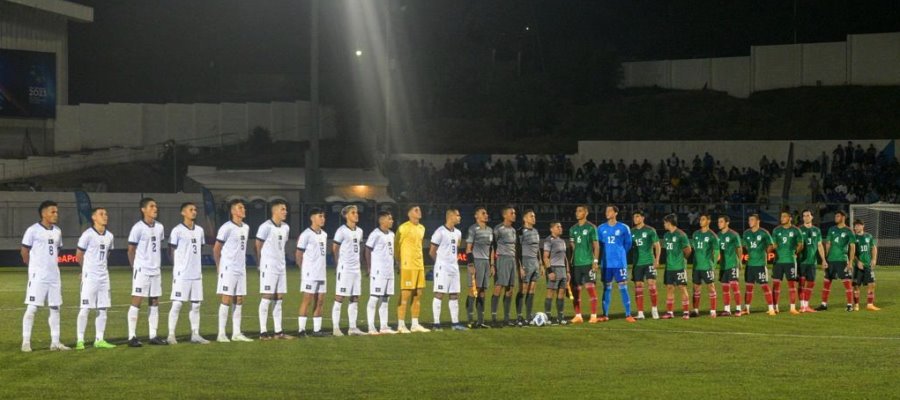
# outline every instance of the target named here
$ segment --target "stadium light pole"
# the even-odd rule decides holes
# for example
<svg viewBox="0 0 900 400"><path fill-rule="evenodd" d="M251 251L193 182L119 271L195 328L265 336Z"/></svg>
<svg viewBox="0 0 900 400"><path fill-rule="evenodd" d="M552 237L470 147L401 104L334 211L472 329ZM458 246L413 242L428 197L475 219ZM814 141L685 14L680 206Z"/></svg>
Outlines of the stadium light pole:
<svg viewBox="0 0 900 400"><path fill-rule="evenodd" d="M318 186L319 164L319 142L320 132L319 109L319 45L318 41L319 29L319 0L311 0L310 5L310 89L310 144L305 163L305 199L307 203L320 201Z"/></svg>

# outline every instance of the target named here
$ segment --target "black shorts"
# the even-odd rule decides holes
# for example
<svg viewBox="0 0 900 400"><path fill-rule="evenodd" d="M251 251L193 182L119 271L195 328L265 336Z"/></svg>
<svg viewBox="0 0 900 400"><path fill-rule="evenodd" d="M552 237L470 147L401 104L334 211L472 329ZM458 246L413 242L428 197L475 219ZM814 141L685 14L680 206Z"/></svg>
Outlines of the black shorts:
<svg viewBox="0 0 900 400"><path fill-rule="evenodd" d="M720 273L719 280L722 283L739 282L739 268L737 267L727 269L720 269Z"/></svg>
<svg viewBox="0 0 900 400"><path fill-rule="evenodd" d="M715 274L712 269L708 270L701 270L693 269L692 272L692 280L693 284L697 285L704 284L712 284L715 280Z"/></svg>
<svg viewBox="0 0 900 400"><path fill-rule="evenodd" d="M859 286L863 286L867 285L871 283L875 283L875 277L874 273L871 268L866 267L862 270L854 267L853 274L853 284Z"/></svg>
<svg viewBox="0 0 900 400"><path fill-rule="evenodd" d="M816 277L817 265L813 264L800 264L798 268L798 274L799 278L805 279L807 281L814 282Z"/></svg>
<svg viewBox="0 0 900 400"><path fill-rule="evenodd" d="M781 280L786 279L790 281L797 281L798 277L797 268L795 263L776 263L773 268L772 279L775 280Z"/></svg>
<svg viewBox="0 0 900 400"><path fill-rule="evenodd" d="M646 280L657 280L657 274L656 270L653 265L644 265L640 266L634 266L632 273L632 282L642 282Z"/></svg>
<svg viewBox="0 0 900 400"><path fill-rule="evenodd" d="M596 283L596 274L590 266L582 267L577 266L572 268L573 274L572 279L572 283L577 286L581 286L590 283Z"/></svg>
<svg viewBox="0 0 900 400"><path fill-rule="evenodd" d="M666 270L664 276L664 285L687 286L686 275L686 270Z"/></svg>
<svg viewBox="0 0 900 400"><path fill-rule="evenodd" d="M831 261L827 261L827 268L825 272L825 280L847 280L851 279L850 273L846 270L847 262L845 261L839 261L835 262Z"/></svg>
<svg viewBox="0 0 900 400"><path fill-rule="evenodd" d="M768 274L767 270L765 266L747 266L745 270L745 280L744 278L746 284L768 284Z"/></svg>

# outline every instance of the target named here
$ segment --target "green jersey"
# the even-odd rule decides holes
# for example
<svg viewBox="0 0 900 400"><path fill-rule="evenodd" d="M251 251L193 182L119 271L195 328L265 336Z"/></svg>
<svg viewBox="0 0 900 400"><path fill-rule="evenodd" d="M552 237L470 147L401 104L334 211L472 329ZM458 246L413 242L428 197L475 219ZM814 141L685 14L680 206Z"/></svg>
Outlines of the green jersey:
<svg viewBox="0 0 900 400"><path fill-rule="evenodd" d="M862 235L857 235L855 239L857 244L857 259L862 262L865 268L872 268L872 249L877 246L877 241L870 233L865 233Z"/></svg>
<svg viewBox="0 0 900 400"><path fill-rule="evenodd" d="M827 239L830 244L826 257L829 262L848 261L849 253L849 246L855 243L856 235L847 227L839 228L836 226L832 226L828 231Z"/></svg>
<svg viewBox="0 0 900 400"><path fill-rule="evenodd" d="M679 229L673 232L666 232L663 240L666 251L666 271L680 271L684 270L686 266L686 261L682 250L690 246L689 240L687 236L682 230Z"/></svg>
<svg viewBox="0 0 900 400"><path fill-rule="evenodd" d="M756 232L749 229L744 232L743 237L743 246L747 248L748 256L747 266L759 267L760 266L767 266L768 246L773 244L773 240L768 231L760 227Z"/></svg>
<svg viewBox="0 0 900 400"><path fill-rule="evenodd" d="M774 242L776 249L776 259L775 263L782 263L787 264L796 262L796 251L799 244L803 243L802 232L795 226L791 226L787 228L783 226L778 226L773 230Z"/></svg>
<svg viewBox="0 0 900 400"><path fill-rule="evenodd" d="M645 225L639 229L634 229L631 231L632 235L633 246L635 250L634 266L644 266L653 265L655 260L654 254L653 252L654 244L659 242L658 234L654 228Z"/></svg>
<svg viewBox="0 0 900 400"><path fill-rule="evenodd" d="M694 270L708 271L716 264L718 257L718 237L711 229L705 232L698 230L693 233L691 242L694 249L695 259Z"/></svg>
<svg viewBox="0 0 900 400"><path fill-rule="evenodd" d="M815 226L808 227L802 226L799 228L803 236L802 237L804 241L804 247L800 254L800 257L797 263L804 265L818 265L816 256L818 252L818 247L822 240L821 230Z"/></svg>
<svg viewBox="0 0 900 400"><path fill-rule="evenodd" d="M569 230L569 234L570 240L573 246L573 260L572 265L578 267L592 267L594 258L593 245L597 240L597 230L595 225L589 222L582 225L573 225Z"/></svg>
<svg viewBox="0 0 900 400"><path fill-rule="evenodd" d="M741 237L733 230L730 229L726 232L720 232L719 237L719 244L722 255L721 265L723 269L732 269L740 265L737 255L737 250L741 245Z"/></svg>

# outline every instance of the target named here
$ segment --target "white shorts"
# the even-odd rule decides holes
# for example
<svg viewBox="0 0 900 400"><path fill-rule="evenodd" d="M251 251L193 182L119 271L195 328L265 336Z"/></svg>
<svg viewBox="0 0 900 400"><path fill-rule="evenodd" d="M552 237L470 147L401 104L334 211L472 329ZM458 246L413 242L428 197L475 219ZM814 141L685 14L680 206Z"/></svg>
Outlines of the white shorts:
<svg viewBox="0 0 900 400"><path fill-rule="evenodd" d="M172 290L170 298L173 301L180 301L184 302L188 301L193 302L199 302L203 301L203 290L202 279L176 279L173 279Z"/></svg>
<svg viewBox="0 0 900 400"><path fill-rule="evenodd" d="M443 293L458 294L460 291L460 280L459 267L455 265L447 266L436 265L434 269L434 282L433 293Z"/></svg>
<svg viewBox="0 0 900 400"><path fill-rule="evenodd" d="M29 281L26 291L26 295L24 303L28 305L57 307L62 304L61 287L61 283L59 282L50 283L37 281Z"/></svg>
<svg viewBox="0 0 900 400"><path fill-rule="evenodd" d="M394 295L394 278L393 274L389 275L385 274L383 275L373 274L370 279L370 296L374 296L378 297L385 296L390 296Z"/></svg>
<svg viewBox="0 0 900 400"><path fill-rule="evenodd" d="M162 296L161 279L160 275L149 276L137 271L133 273L132 296L156 298Z"/></svg>
<svg viewBox="0 0 900 400"><path fill-rule="evenodd" d="M260 294L282 294L286 293L286 273L284 272L260 271Z"/></svg>
<svg viewBox="0 0 900 400"><path fill-rule="evenodd" d="M335 295L340 296L361 296L361 273L358 271L339 271L337 274Z"/></svg>
<svg viewBox="0 0 900 400"><path fill-rule="evenodd" d="M307 278L303 278L301 281L301 292L305 293L314 294L326 294L327 290L326 280L315 280Z"/></svg>
<svg viewBox="0 0 900 400"><path fill-rule="evenodd" d="M246 274L236 274L228 272L220 274L217 285L217 294L221 295L236 296L246 296Z"/></svg>
<svg viewBox="0 0 900 400"><path fill-rule="evenodd" d="M108 279L104 280L86 279L83 278L81 282L80 307L93 309L100 308L111 308L110 284Z"/></svg>

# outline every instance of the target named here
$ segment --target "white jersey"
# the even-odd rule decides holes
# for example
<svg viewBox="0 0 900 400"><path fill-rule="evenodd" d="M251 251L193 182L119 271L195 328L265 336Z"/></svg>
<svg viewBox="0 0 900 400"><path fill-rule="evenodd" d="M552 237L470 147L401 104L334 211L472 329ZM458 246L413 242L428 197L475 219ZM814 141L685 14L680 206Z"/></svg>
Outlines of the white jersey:
<svg viewBox="0 0 900 400"><path fill-rule="evenodd" d="M109 230L105 230L101 235L93 226L83 232L77 243L78 249L84 253L83 258L83 278L91 279L97 281L108 281L109 276L108 271L108 257L109 253L114 247L114 236Z"/></svg>
<svg viewBox="0 0 900 400"><path fill-rule="evenodd" d="M323 229L317 232L307 228L300 236L297 242L297 249L303 252L303 257L301 265L302 274L304 278L315 280L325 280L326 258L327 234Z"/></svg>
<svg viewBox="0 0 900 400"><path fill-rule="evenodd" d="M203 228L195 224L192 230L182 223L173 228L170 237L170 244L173 248L174 257L173 264L173 273L174 277L187 280L194 280L202 278L201 266L202 246L205 245L205 237Z"/></svg>
<svg viewBox="0 0 900 400"><path fill-rule="evenodd" d="M288 239L289 231L289 227L287 223L283 222L279 225L275 225L272 220L268 220L259 226L256 236L256 239L264 242L260 252L260 256L259 265L271 267L277 272L283 273L286 267L285 254L285 245Z"/></svg>
<svg viewBox="0 0 900 400"><path fill-rule="evenodd" d="M249 235L249 226L245 223L239 226L230 220L220 227L217 234L216 241L222 244L220 263L220 273L230 273L236 275L246 275L246 249L247 239Z"/></svg>
<svg viewBox="0 0 900 400"><path fill-rule="evenodd" d="M366 245L371 251L371 261L372 275L388 274L392 275L394 266L394 246L395 234L391 230L383 231L379 228L375 228L369 236Z"/></svg>
<svg viewBox="0 0 900 400"><path fill-rule="evenodd" d="M148 276L156 276L160 274L161 256L161 248L164 238L164 227L160 222L154 221L153 225L149 225L144 221L140 219L131 229L128 239L129 244L136 247L133 268Z"/></svg>
<svg viewBox="0 0 900 400"><path fill-rule="evenodd" d="M55 225L48 229L39 223L35 223L26 230L22 240L22 246L29 249L29 260L28 267L29 281L33 281L51 283L60 283L60 274L58 266L58 258L59 250L62 246L61 229Z"/></svg>
<svg viewBox="0 0 900 400"><path fill-rule="evenodd" d="M452 265L458 265L458 259L457 250L461 237L461 231L458 229L448 230L444 224L434 232L431 239L431 243L438 246L436 260L436 264L447 266Z"/></svg>
<svg viewBox="0 0 900 400"><path fill-rule="evenodd" d="M350 272L360 272L360 249L363 242L363 230L358 227L351 229L346 225L342 225L337 230L333 239L335 243L339 245L339 249L338 268Z"/></svg>

